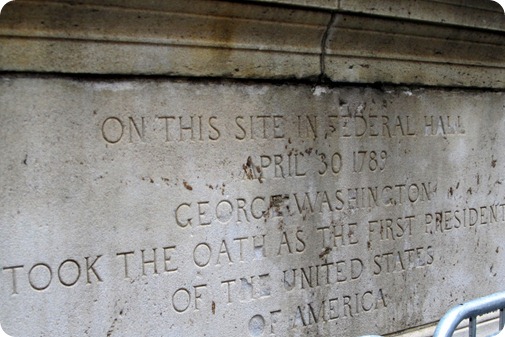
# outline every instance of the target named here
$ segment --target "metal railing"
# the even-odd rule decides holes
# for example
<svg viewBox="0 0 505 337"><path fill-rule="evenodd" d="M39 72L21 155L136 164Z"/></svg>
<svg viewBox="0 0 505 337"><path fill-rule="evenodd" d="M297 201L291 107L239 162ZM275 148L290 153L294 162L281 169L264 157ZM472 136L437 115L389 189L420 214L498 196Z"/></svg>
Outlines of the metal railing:
<svg viewBox="0 0 505 337"><path fill-rule="evenodd" d="M481 315L499 310L499 328L497 333L490 335L493 336L504 329L505 321L505 291L496 293L461 304L449 310L438 323L435 331L433 337L451 337L460 323L465 319L469 319L469 337L476 337L477 317ZM361 336L364 337L382 337L375 335Z"/></svg>
<svg viewBox="0 0 505 337"><path fill-rule="evenodd" d="M438 324L433 337L451 337L458 325L465 319L469 319L469 337L476 337L477 316L499 310L499 331L504 328L505 320L505 292L499 292L461 304L449 310L441 319Z"/></svg>

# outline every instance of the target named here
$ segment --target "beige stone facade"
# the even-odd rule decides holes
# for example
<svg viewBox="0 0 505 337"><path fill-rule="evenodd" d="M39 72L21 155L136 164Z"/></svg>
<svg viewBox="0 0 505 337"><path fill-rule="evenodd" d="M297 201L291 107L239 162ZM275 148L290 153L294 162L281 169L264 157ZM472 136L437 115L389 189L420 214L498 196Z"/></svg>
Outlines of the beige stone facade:
<svg viewBox="0 0 505 337"><path fill-rule="evenodd" d="M429 336L440 317L453 305L503 289L505 238L505 15L492 1L329 1L321 0L235 1L17 1L7 4L0 17L0 238L0 324L12 336L358 336L367 334Z"/></svg>

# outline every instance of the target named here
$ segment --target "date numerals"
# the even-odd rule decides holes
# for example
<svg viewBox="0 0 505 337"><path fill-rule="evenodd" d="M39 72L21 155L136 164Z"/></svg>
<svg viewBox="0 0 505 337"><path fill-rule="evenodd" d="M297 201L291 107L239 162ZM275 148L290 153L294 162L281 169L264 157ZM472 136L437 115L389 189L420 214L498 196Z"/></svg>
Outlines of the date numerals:
<svg viewBox="0 0 505 337"><path fill-rule="evenodd" d="M374 172L378 171L382 172L386 167L388 156L387 152L385 150L377 151L374 150L370 151L362 150L360 151L353 151L353 172L359 173L364 172Z"/></svg>

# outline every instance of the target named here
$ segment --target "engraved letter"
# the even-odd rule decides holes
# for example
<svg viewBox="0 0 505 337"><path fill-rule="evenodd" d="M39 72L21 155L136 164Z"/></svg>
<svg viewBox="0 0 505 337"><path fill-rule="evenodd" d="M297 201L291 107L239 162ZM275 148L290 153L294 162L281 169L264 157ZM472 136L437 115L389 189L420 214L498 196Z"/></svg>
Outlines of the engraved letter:
<svg viewBox="0 0 505 337"><path fill-rule="evenodd" d="M125 278L128 279L130 278L128 274L128 261L127 259L128 255L131 255L135 253L132 251L128 252L118 253L116 255L118 256L123 255L124 257L124 264Z"/></svg>
<svg viewBox="0 0 505 337"><path fill-rule="evenodd" d="M168 273L169 272L177 271L178 270L177 266L176 268L169 269L169 266L168 266L171 259L170 253L167 252L170 250L175 250L176 248L176 246L168 246L170 247L165 247L163 248L164 252L164 271Z"/></svg>
<svg viewBox="0 0 505 337"><path fill-rule="evenodd" d="M13 291L12 294L18 294L17 289L16 273L16 269L19 269L24 267L23 265L20 265L16 266L4 267L3 270L12 270L12 287Z"/></svg>
<svg viewBox="0 0 505 337"><path fill-rule="evenodd" d="M52 280L52 271L49 265L42 263L38 263L33 266L28 273L30 286L34 289L37 290L41 291L47 288L50 284ZM38 267L45 268L48 272L48 280L46 284L42 285L38 285L34 284L34 282L32 278L32 272Z"/></svg>
<svg viewBox="0 0 505 337"><path fill-rule="evenodd" d="M91 265L89 263L89 257L85 257L86 261L87 273L87 284L89 284L91 283L90 278L90 271L92 271L99 282L102 282L102 278L99 276L94 267L94 265L98 260L101 256L102 255L98 255Z"/></svg>
<svg viewBox="0 0 505 337"><path fill-rule="evenodd" d="M101 132L102 130L102 135L104 139L109 143L114 144L120 141L123 135L124 131L124 126L120 119L116 117L109 117L103 122Z"/></svg>
<svg viewBox="0 0 505 337"><path fill-rule="evenodd" d="M62 285L69 287L75 285L79 279L81 274L81 271L80 266L77 261L71 259L67 259L61 263L58 269L58 278ZM67 264L69 263L74 264L76 267L76 275L74 280L64 280L62 276L62 269L66 263Z"/></svg>
<svg viewBox="0 0 505 337"><path fill-rule="evenodd" d="M182 222L180 219L180 212L179 214L180 209L184 206L187 208L190 208L191 204L192 203L183 203L178 206L175 212L176 221L179 226L182 227L187 227L191 222L192 218L190 217L186 218L185 222Z"/></svg>
<svg viewBox="0 0 505 337"><path fill-rule="evenodd" d="M148 264L152 264L153 266L154 274L158 274L157 270L156 259L156 248L153 248L153 259L151 260L145 260L145 258L144 254L145 250L143 249L141 250L142 260L142 273L145 277L146 276L145 267Z"/></svg>

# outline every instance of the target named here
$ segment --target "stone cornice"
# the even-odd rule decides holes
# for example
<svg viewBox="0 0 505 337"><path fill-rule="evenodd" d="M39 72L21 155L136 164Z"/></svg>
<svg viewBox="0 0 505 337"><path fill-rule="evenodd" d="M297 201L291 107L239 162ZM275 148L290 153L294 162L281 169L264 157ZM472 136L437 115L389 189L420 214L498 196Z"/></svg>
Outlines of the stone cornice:
<svg viewBox="0 0 505 337"><path fill-rule="evenodd" d="M450 25L473 28L479 28L500 31L505 31L505 21L503 18L504 11L496 2L487 0L255 0L255 2L273 3L298 6L350 13L358 13L405 20L415 20L430 23L438 23L446 25Z"/></svg>
<svg viewBox="0 0 505 337"><path fill-rule="evenodd" d="M2 71L68 73L154 75L259 79L302 79L315 81L324 79L336 82L412 84L448 86L505 88L505 16L492 1L447 0L363 1L290 0L238 2L200 0L147 2L138 0L33 1L17 0L6 5L0 17L0 66Z"/></svg>

